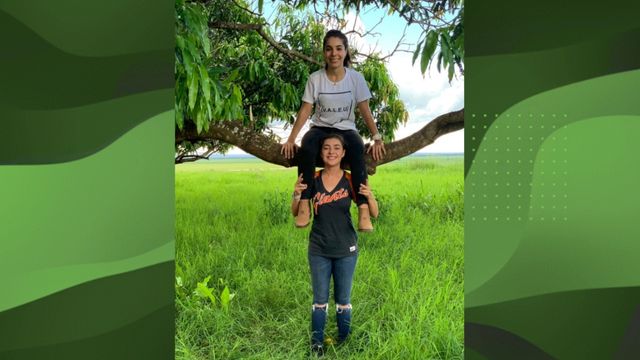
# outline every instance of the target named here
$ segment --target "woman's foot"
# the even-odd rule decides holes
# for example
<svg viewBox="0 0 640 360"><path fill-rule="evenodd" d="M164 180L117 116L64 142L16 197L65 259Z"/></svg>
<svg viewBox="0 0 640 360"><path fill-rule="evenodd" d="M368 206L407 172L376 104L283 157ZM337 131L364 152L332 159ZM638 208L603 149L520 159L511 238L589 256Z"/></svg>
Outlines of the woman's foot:
<svg viewBox="0 0 640 360"><path fill-rule="evenodd" d="M312 344L311 347L311 354L319 357L324 355L325 352L322 344Z"/></svg>
<svg viewBox="0 0 640 360"><path fill-rule="evenodd" d="M364 204L365 205L360 205L358 208L359 216L359 220L358 231L363 232L372 232L373 230L373 225L371 221L368 205Z"/></svg>
<svg viewBox="0 0 640 360"><path fill-rule="evenodd" d="M307 200L300 200L298 210L298 214L295 218L295 226L299 228L303 228L309 225L310 221L310 202L307 198Z"/></svg>

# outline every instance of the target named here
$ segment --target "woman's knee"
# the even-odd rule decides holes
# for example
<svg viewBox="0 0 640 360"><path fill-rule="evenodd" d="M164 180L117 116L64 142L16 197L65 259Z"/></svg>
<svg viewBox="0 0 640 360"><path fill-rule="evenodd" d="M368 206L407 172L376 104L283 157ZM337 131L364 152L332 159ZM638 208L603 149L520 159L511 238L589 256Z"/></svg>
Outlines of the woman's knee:
<svg viewBox="0 0 640 360"><path fill-rule="evenodd" d="M349 303L345 304L336 304L336 312L338 313L342 313L351 311L352 307L353 306Z"/></svg>
<svg viewBox="0 0 640 360"><path fill-rule="evenodd" d="M314 303L312 306L312 311L321 310L326 312L328 309L328 303L320 304L322 303Z"/></svg>

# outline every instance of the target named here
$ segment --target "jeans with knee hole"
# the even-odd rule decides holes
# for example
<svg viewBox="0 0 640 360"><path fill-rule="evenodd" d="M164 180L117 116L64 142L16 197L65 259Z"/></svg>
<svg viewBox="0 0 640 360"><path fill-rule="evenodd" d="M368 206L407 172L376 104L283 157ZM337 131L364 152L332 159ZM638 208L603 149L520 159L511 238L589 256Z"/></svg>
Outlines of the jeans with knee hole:
<svg viewBox="0 0 640 360"><path fill-rule="evenodd" d="M312 306L312 343L322 343L324 338L324 330L328 306L330 281L332 276L334 281L334 298L336 305L349 305L354 272L357 260L357 255L350 256L339 258L330 258L322 256L309 254L308 256L311 272L313 295L313 304L324 305L323 308ZM351 313L351 309L342 309L337 311L337 318L339 334L339 341L344 341L350 331Z"/></svg>

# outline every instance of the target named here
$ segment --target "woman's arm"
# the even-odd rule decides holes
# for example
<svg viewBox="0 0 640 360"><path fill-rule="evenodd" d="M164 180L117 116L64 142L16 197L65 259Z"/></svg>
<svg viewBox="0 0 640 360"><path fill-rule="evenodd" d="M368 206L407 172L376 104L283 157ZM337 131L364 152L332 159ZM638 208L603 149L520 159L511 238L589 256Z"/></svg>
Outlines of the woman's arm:
<svg viewBox="0 0 640 360"><path fill-rule="evenodd" d="M372 114L370 109L368 100L358 103L358 109L360 113L363 117L365 123L373 137L374 141L374 145L369 147L366 152L368 153L372 152L372 156L375 161L381 160L386 152L384 145L380 137Z"/></svg>
<svg viewBox="0 0 640 360"><path fill-rule="evenodd" d="M292 198L291 206L291 210L292 214L294 217L298 215L299 204L300 202L300 198L302 191L306 189L307 185L301 182L303 181L302 174L300 174L294 186L294 190Z"/></svg>
<svg viewBox="0 0 640 360"><path fill-rule="evenodd" d="M365 184L361 184L360 186L359 193L367 198L367 200L369 208L369 212L371 217L377 218L379 214L378 204L370 188L369 189L368 179L365 186Z"/></svg>
<svg viewBox="0 0 640 360"><path fill-rule="evenodd" d="M285 157L286 159L290 159L294 157L297 146L295 143L295 140L298 134L308 119L311 114L314 105L303 101L301 106L298 112L297 117L289 137L287 141L282 145L281 152Z"/></svg>

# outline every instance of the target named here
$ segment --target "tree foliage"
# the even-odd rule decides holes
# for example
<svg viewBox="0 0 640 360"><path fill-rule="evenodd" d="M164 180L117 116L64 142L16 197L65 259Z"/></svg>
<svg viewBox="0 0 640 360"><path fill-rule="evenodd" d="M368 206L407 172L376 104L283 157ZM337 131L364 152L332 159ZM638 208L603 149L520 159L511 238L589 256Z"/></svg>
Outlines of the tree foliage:
<svg viewBox="0 0 640 360"><path fill-rule="evenodd" d="M200 134L208 131L211 125L239 120L244 127L259 132L268 131L268 127L275 122L293 124L309 74L321 67L323 63L321 50L322 39L327 29L322 17L310 7L316 1L302 0L284 0L277 6L277 16L268 22L262 14L263 2L259 1L255 13L244 0L222 0L198 1L176 0L175 92L176 132L180 133L193 128ZM459 0L446 0L433 2L395 1L342 0L326 2L327 9L332 5L344 10L372 5L388 8L388 12L397 12L407 20L423 26L423 39L415 50L414 62L420 54L423 74L439 44L438 66L448 70L451 78L454 64L458 64L462 70L463 31L460 14L444 25L434 26L439 18L445 18L445 10L459 7L463 3ZM356 58L354 68L363 74L373 95L370 106L385 141L391 141L395 130L408 119L408 114L401 100L397 86L392 82L384 62L377 53L366 57ZM180 156L201 148L224 152L231 145L218 139L187 139L183 136L181 141L176 143L176 151ZM362 121L356 121L359 130L364 137L371 135Z"/></svg>
<svg viewBox="0 0 640 360"><path fill-rule="evenodd" d="M361 9L368 5L387 9L389 14L396 14L405 19L408 25L414 24L422 27L422 34L414 51L413 64L420 57L421 73L425 73L429 64L436 55L438 71L447 70L450 82L455 74L456 67L461 73L464 73L464 0L326 0L324 3L337 9ZM297 8L303 8L314 5L319 1L316 0L284 0ZM438 54L434 55L437 48L439 50Z"/></svg>

